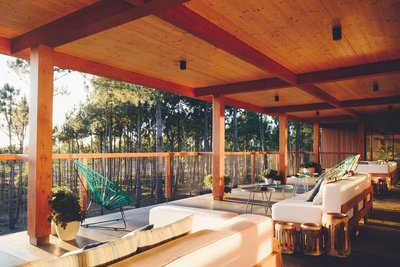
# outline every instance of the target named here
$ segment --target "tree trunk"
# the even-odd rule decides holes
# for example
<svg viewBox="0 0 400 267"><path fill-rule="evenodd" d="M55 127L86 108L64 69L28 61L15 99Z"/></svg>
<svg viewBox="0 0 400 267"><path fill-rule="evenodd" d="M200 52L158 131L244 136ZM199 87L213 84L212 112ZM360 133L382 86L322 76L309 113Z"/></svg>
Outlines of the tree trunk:
<svg viewBox="0 0 400 267"><path fill-rule="evenodd" d="M158 99L156 105L156 152L162 152L162 133L163 129L162 112L162 104L161 99ZM156 192L155 197L156 195L155 202L157 203L161 203L163 199L163 193L162 168L163 164L162 159L161 157L157 157L156 160Z"/></svg>
<svg viewBox="0 0 400 267"><path fill-rule="evenodd" d="M135 196L135 207L138 208L141 206L142 191L141 180L141 159L137 157L136 167ZM137 148L136 150L138 153L141 152L141 147L142 143L141 138L141 128L142 120L140 110L141 107L139 105L139 110L137 114Z"/></svg>

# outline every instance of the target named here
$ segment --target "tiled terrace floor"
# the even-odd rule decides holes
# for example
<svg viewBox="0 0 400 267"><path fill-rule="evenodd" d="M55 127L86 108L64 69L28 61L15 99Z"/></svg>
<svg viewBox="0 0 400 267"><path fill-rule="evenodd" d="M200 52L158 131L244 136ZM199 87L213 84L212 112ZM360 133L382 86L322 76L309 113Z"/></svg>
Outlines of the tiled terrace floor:
<svg viewBox="0 0 400 267"><path fill-rule="evenodd" d="M359 236L352 239L352 253L350 257L345 259L332 258L324 255L319 257L314 257L304 256L300 253L296 253L292 255L284 255L283 260L284 266L377 266L397 266L400 261L399 244L400 236L400 221L391 223L390 227L382 227L382 221L376 220L373 225L361 225ZM42 247L36 247L29 245L28 238L26 232L6 235L0 237L0 266L11 266L35 259L40 258L49 258L59 256L64 253L78 248L93 242L114 239L124 235L124 234L148 223L148 215L149 211L153 206L126 211L127 220L128 226L126 231L117 231L98 228L81 228L75 241L63 242L55 236L51 236L50 244ZM211 195L206 195L170 202L170 204L228 211L243 213L247 202L248 193L236 188L225 201L213 201ZM376 200L377 214L383 214L392 208L398 211L393 214L400 212L397 208L400 203L399 190L392 191L388 199ZM255 205L253 213L265 215L264 209L259 205ZM282 199L282 195L279 191L272 195L272 203ZM101 220L114 217L119 215L119 213L106 215L101 217ZM257 203L260 204L261 199L258 196ZM93 218L90 220L95 220L99 218Z"/></svg>

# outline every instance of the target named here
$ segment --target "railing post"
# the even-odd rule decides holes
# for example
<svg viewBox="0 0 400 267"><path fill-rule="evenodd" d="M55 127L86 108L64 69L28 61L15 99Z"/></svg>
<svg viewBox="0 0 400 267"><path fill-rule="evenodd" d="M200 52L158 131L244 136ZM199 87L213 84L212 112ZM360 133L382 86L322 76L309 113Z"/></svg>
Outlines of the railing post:
<svg viewBox="0 0 400 267"><path fill-rule="evenodd" d="M80 188L80 203L83 210L87 211L87 191L84 189L87 189L87 182L84 175L79 171L79 176L81 181ZM82 161L84 165L87 165L87 160L85 157Z"/></svg>
<svg viewBox="0 0 400 267"><path fill-rule="evenodd" d="M256 163L255 158L256 160L256 156L255 152L252 152L251 155L251 183L255 183L256 179Z"/></svg>
<svg viewBox="0 0 400 267"><path fill-rule="evenodd" d="M166 169L166 173L165 190L165 197L167 201L167 203L171 196L171 181L172 181L171 177L172 171L171 173L172 163L172 159L173 153L169 153L169 154L166 159L167 160Z"/></svg>
<svg viewBox="0 0 400 267"><path fill-rule="evenodd" d="M296 152L297 153L293 153L294 159L294 174L296 174L300 171L297 170L299 170L298 161L298 153Z"/></svg>

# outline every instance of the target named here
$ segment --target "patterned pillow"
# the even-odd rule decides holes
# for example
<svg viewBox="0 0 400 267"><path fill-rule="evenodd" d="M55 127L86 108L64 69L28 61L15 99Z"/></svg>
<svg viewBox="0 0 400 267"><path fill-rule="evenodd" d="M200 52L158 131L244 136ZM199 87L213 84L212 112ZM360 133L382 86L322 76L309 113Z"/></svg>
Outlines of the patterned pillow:
<svg viewBox="0 0 400 267"><path fill-rule="evenodd" d="M157 246L177 238L181 237L190 233L192 228L192 219L193 215L184 218L171 224L167 225L147 231L142 231L137 233L137 252L139 253L146 250Z"/></svg>

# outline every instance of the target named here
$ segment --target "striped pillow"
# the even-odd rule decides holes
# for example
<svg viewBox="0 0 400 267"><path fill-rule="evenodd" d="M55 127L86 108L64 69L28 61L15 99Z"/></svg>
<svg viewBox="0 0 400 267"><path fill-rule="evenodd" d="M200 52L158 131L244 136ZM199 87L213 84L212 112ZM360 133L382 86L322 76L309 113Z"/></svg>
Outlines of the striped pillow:
<svg viewBox="0 0 400 267"><path fill-rule="evenodd" d="M147 231L142 231L137 233L137 253L139 253L162 244L172 240L186 235L190 233L192 228L192 219L193 215L184 218L180 220L165 226L157 228Z"/></svg>

